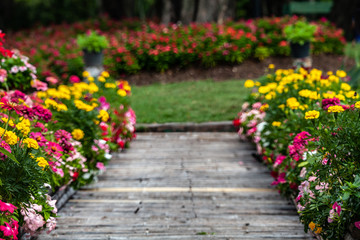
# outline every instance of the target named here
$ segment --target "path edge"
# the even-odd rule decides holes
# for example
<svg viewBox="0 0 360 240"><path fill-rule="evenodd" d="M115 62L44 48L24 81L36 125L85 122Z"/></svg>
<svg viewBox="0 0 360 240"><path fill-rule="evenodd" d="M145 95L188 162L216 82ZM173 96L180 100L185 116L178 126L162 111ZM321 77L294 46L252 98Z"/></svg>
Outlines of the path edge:
<svg viewBox="0 0 360 240"><path fill-rule="evenodd" d="M232 132L236 133L236 129L233 125L232 121L221 121L219 122L211 122L199 123L189 122L181 123L177 122L173 123L163 123L143 124L136 124L136 132Z"/></svg>

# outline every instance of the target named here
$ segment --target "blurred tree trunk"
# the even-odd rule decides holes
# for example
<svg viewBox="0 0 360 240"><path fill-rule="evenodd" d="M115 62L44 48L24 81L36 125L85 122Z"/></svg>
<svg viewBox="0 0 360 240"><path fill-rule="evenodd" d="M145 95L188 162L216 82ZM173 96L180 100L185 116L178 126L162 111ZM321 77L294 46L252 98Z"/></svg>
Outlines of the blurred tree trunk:
<svg viewBox="0 0 360 240"><path fill-rule="evenodd" d="M199 0L198 10L196 20L198 22L216 22L220 24L222 24L226 19L230 18L234 18L235 14L235 9L236 1L234 0L214 0L210 1L206 0Z"/></svg>
<svg viewBox="0 0 360 240"><path fill-rule="evenodd" d="M333 6L330 15L330 20L334 22L338 27L342 28L345 32L345 36L347 40L351 40L354 36L354 22L356 15L356 11L359 6L358 0L333 0Z"/></svg>
<svg viewBox="0 0 360 240"><path fill-rule="evenodd" d="M194 21L195 19L194 20L195 11L195 7L197 3L197 1L191 0L183 0L182 2L181 17L180 21L184 24L186 25Z"/></svg>
<svg viewBox="0 0 360 240"><path fill-rule="evenodd" d="M163 0L163 9L162 14L161 23L166 25L170 23L172 16L174 13L173 5L171 0Z"/></svg>

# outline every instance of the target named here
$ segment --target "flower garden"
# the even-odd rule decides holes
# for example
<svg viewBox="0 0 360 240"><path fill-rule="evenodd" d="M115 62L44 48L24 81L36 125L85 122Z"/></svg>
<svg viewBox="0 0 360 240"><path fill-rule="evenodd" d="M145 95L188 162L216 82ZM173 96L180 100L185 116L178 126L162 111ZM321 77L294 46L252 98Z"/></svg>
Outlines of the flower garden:
<svg viewBox="0 0 360 240"><path fill-rule="evenodd" d="M105 71L95 79L85 71L81 76L71 75L67 85L60 84L57 78L48 76L45 83L37 79L35 67L29 63L29 59L18 52L8 50L3 47L4 35L2 33L0 47L1 59L0 80L3 88L1 92L0 109L1 118L0 123L1 146L0 151L0 239L18 239L19 230L34 236L43 231L51 232L55 227L57 214L56 201L51 199L51 193L61 188L70 186L76 189L92 181L98 173L104 170L107 163L112 157L110 152L125 148L135 136L135 129L136 117L129 104L129 96L131 92L131 88L125 80L115 80Z"/></svg>
<svg viewBox="0 0 360 240"><path fill-rule="evenodd" d="M209 24L174 25L164 26L152 22L144 23L136 21L114 21L106 18L69 25L65 24L28 30L7 35L0 32L0 97L0 239L18 239L20 231L35 236L44 231L49 232L55 228L57 214L56 201L51 199L52 193L69 186L77 189L93 181L100 172L105 170L112 152L126 148L135 136L136 116L130 105L131 88L128 82L117 77L144 71L163 71L175 67L185 67L195 64L206 68L221 64L237 64L251 57L261 60L271 56L290 56L290 47L283 33L284 27L297 21L298 16L277 18L265 18L247 21L227 22L223 25ZM359 138L360 99L356 91L347 83L349 79L344 71L325 72L315 69L276 69L270 64L267 74L256 81L250 80L245 81L245 87L250 89L247 99L234 123L241 138L253 141L256 145L259 159L268 165L274 178L273 183L283 195L294 199L305 230L325 239L341 239L349 231L360 231L360 195L358 191L360 185ZM84 69L81 50L76 44L76 36L90 29L95 29L109 40L110 46L105 51L105 71L95 78ZM312 23L317 26L311 54L329 53L342 54L345 43L342 32L325 19Z"/></svg>
<svg viewBox="0 0 360 240"><path fill-rule="evenodd" d="M81 55L81 50L76 44L76 36L85 32L89 29L96 29L102 34L106 36L110 43L110 47L105 52L105 68L114 76L137 73L142 70L163 71L173 67L184 67L196 64L200 66L210 67L220 64L231 64L240 63L249 58L264 59L270 56L289 56L290 48L283 32L284 26L296 22L299 18L295 16L278 18L261 18L254 20L234 22L228 22L223 25L211 24L192 24L188 26L174 25L167 26L156 24L152 22L144 23L137 21L115 21L104 18L70 25L66 24L47 27L41 27L37 29L19 32L9 35L7 43L9 48L21 49L22 53L31 58L32 62L37 68L40 80L50 76L60 78L66 81L72 75L78 75L82 72L83 66ZM341 29L336 29L326 18L313 23L317 26L312 52L314 54L327 53L342 54L345 42Z"/></svg>
<svg viewBox="0 0 360 240"><path fill-rule="evenodd" d="M245 87L252 89L247 102L243 104L242 109L234 123L239 129L239 136L250 139L256 144L258 156L270 169L274 180L272 184L276 186L281 194L294 199L301 219L304 224L305 231L310 231L324 239L343 239L346 232L351 231L356 232L360 230L359 201L359 193L360 181L358 157L359 148L358 143L359 134L360 100L358 95L347 82L347 77L345 71L329 72L325 73L318 69L307 70L300 68L297 72L292 69L281 69L275 70L274 66L270 66L269 73L258 81L246 80Z"/></svg>

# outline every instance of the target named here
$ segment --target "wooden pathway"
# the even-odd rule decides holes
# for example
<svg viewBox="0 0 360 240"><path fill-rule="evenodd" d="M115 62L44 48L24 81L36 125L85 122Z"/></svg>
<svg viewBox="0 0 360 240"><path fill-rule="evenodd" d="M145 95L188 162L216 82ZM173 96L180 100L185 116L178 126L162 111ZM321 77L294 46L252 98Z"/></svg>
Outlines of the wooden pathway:
<svg viewBox="0 0 360 240"><path fill-rule="evenodd" d="M116 154L103 175L99 176L99 181L80 190L69 201L60 212L57 229L48 235L41 235L38 239L127 239L140 240L144 239L161 240L184 239L188 240L201 239L312 239L303 231L303 227L299 222L297 213L293 205L282 198L270 185L272 179L266 167L254 160L250 155L254 150L250 144L239 142L237 135L233 133L141 133L126 153Z"/></svg>

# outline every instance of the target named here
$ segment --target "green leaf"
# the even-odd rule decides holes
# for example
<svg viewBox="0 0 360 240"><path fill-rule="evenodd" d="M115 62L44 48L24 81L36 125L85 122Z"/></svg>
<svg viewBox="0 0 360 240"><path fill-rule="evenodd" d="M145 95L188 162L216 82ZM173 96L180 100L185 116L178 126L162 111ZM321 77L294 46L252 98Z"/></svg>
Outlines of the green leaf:
<svg viewBox="0 0 360 240"><path fill-rule="evenodd" d="M309 164L310 163L306 161L304 162L300 162L302 163L298 164L298 167L303 167Z"/></svg>
<svg viewBox="0 0 360 240"><path fill-rule="evenodd" d="M345 192L342 198L344 201L348 200L350 196L350 192Z"/></svg>
<svg viewBox="0 0 360 240"><path fill-rule="evenodd" d="M355 180L353 184L356 188L359 188L360 186L360 178L357 174L355 177Z"/></svg>
<svg viewBox="0 0 360 240"><path fill-rule="evenodd" d="M0 178L0 186L4 185L3 184Z"/></svg>
<svg viewBox="0 0 360 240"><path fill-rule="evenodd" d="M5 149L4 148L0 148L0 152L2 153L11 159L18 164L20 164L16 159L14 155L9 152Z"/></svg>

